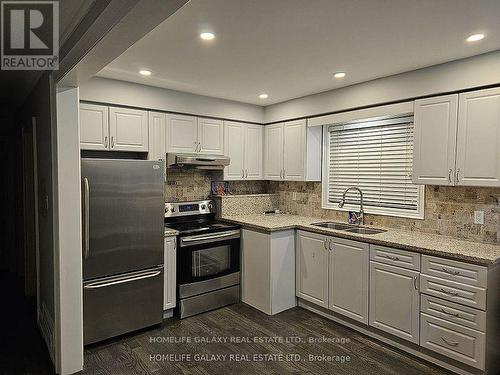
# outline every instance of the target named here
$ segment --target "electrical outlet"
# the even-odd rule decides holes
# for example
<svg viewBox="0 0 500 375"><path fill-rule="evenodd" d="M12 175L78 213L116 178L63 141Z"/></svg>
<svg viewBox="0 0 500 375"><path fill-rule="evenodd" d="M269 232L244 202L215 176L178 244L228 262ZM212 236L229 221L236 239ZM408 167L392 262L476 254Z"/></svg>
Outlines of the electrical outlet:
<svg viewBox="0 0 500 375"><path fill-rule="evenodd" d="M474 224L479 224L483 225L484 223L484 211L474 211Z"/></svg>
<svg viewBox="0 0 500 375"><path fill-rule="evenodd" d="M292 200L294 201L298 200L298 197L297 192L294 191L292 194Z"/></svg>

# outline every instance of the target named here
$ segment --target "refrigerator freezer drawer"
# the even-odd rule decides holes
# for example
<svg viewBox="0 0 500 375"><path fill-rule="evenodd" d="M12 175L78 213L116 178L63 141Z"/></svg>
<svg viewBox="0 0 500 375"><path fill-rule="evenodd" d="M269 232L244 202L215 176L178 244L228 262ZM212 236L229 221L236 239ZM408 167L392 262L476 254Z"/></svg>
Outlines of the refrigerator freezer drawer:
<svg viewBox="0 0 500 375"><path fill-rule="evenodd" d="M147 270L90 281L83 284L84 311L84 344L87 345L162 322L163 306L163 268L155 268Z"/></svg>

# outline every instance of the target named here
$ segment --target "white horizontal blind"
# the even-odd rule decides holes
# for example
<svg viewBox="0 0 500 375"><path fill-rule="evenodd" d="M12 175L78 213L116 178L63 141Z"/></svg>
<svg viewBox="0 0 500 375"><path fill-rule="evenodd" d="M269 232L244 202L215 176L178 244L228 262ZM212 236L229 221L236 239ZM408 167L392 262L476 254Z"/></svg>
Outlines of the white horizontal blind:
<svg viewBox="0 0 500 375"><path fill-rule="evenodd" d="M358 122L339 125L333 125L329 127L328 199L331 203L340 201L345 188L356 186L363 190L365 206L388 208L404 211L418 211L419 195L419 186L412 183L413 143L413 115L395 118L366 122ZM346 195L346 204L359 204L359 195L355 190Z"/></svg>

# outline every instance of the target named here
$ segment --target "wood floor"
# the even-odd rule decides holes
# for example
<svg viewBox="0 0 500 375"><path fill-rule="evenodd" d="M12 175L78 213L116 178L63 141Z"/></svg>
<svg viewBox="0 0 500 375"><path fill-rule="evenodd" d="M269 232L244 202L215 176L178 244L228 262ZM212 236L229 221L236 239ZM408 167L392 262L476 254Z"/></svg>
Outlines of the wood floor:
<svg viewBox="0 0 500 375"><path fill-rule="evenodd" d="M444 370L378 343L354 331L300 308L295 308L272 317L266 315L244 304L238 304L182 320L170 319L160 326L131 335L86 348L84 374L195 374L199 375L218 374L376 374L412 375L431 374L450 374ZM309 338L316 339L323 337L345 341L332 343L320 342L309 342ZM293 354L295 356L278 358L279 354ZM234 342L248 339L252 342ZM310 355L320 356L311 359Z"/></svg>

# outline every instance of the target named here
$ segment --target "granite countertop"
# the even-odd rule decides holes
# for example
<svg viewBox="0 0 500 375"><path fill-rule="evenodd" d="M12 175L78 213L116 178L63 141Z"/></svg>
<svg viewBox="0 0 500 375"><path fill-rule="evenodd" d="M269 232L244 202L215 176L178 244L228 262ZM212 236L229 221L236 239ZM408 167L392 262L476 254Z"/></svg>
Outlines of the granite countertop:
<svg viewBox="0 0 500 375"><path fill-rule="evenodd" d="M176 236L180 233L176 230L168 227L164 227L164 236L167 237Z"/></svg>
<svg viewBox="0 0 500 375"><path fill-rule="evenodd" d="M440 235L384 228L387 232L376 234L366 235L324 228L311 225L313 223L324 222L329 220L310 217L286 214L275 214L269 215L256 214L252 215L245 215L223 216L222 220L237 223L245 227L252 228L268 232L290 229L300 229L322 234L333 235L337 237L362 241L368 243L397 248L432 255L488 266L500 262L500 244L496 244L468 241Z"/></svg>

